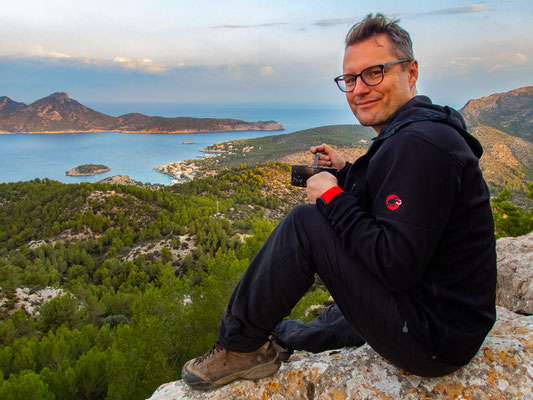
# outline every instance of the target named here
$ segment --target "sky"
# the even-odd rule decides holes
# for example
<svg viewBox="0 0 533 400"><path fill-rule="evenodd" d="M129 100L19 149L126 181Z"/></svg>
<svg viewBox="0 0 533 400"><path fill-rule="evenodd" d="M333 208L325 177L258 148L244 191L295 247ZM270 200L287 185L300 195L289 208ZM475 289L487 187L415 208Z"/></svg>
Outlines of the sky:
<svg viewBox="0 0 533 400"><path fill-rule="evenodd" d="M390 17L400 19L400 25L410 33L419 67L418 93L430 96L434 102L460 108L469 100L533 84L533 0L484 0L476 2L457 0L375 0L370 2L361 0L266 0L185 1L179 0L1 0L0 15L0 96L7 96L16 101L28 103L61 90L82 103L100 102L115 103L246 103L343 104L345 99L332 80L342 72L343 44L348 29L369 13L381 12Z"/></svg>

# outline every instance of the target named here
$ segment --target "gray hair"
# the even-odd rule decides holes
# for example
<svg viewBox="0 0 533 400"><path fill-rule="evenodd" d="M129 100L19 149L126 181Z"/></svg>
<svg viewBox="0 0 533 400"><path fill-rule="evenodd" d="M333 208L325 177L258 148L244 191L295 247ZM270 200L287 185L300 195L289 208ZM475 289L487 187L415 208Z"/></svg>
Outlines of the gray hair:
<svg viewBox="0 0 533 400"><path fill-rule="evenodd" d="M380 34L386 34L390 40L394 54L400 59L414 60L414 55L412 47L412 42L409 33L398 25L399 20L393 20L389 19L379 12L374 16L370 13L361 21L352 26L347 35L345 41L346 48L354 44L359 43L365 40Z"/></svg>

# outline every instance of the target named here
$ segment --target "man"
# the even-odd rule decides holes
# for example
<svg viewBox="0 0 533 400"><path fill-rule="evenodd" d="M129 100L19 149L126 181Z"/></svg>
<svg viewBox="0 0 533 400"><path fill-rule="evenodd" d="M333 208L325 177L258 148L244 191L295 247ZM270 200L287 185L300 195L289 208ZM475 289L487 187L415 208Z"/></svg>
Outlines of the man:
<svg viewBox="0 0 533 400"><path fill-rule="evenodd" d="M255 379L269 375L277 370L284 355L276 353L275 343L267 338L275 331L276 339L289 347L314 351L366 342L385 359L410 373L425 376L441 376L457 370L475 355L495 321L495 287L496 275L494 231L487 188L477 164L482 151L478 141L466 132L464 121L455 110L431 104L430 98L416 95L418 64L413 55L410 37L396 22L379 15L370 15L351 29L347 36L342 75L335 79L360 123L374 128L378 135L364 156L350 164L328 145L312 147L311 152L323 151L319 164L339 169L337 177L325 172L313 176L306 182L309 204L296 207L283 220L265 242L238 284L224 312L215 346L205 355L190 361L183 367L182 378L193 388L213 388L237 379ZM313 283L316 272L320 277L337 303L310 325L282 320Z"/></svg>

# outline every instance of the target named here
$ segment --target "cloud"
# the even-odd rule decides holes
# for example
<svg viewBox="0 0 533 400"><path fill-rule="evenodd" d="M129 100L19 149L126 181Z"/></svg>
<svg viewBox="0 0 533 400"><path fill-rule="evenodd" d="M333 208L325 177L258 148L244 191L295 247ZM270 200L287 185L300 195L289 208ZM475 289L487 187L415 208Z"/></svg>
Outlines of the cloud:
<svg viewBox="0 0 533 400"><path fill-rule="evenodd" d="M465 68L467 65L464 63L457 60L453 60L449 61L449 63L455 66L462 67L460 68Z"/></svg>
<svg viewBox="0 0 533 400"><path fill-rule="evenodd" d="M31 62L38 60L46 64L57 65L73 66L77 64L95 68L115 68L119 67L138 71L143 73L156 74L160 74L167 71L169 67L156 63L152 59L145 57L136 60L132 60L126 57L120 56L115 57L113 60L95 57L77 57L66 54L60 52L47 50L40 45L34 45L27 54L16 54L0 55L3 58L17 60L27 60ZM175 67L183 67L184 63L180 63Z"/></svg>
<svg viewBox="0 0 533 400"><path fill-rule="evenodd" d="M521 63L528 61L528 57L522 53L516 53L513 55L513 59Z"/></svg>
<svg viewBox="0 0 533 400"><path fill-rule="evenodd" d="M232 29L249 28L253 26L249 25L233 24L232 24L227 24L223 25L213 26L214 29Z"/></svg>
<svg viewBox="0 0 533 400"><path fill-rule="evenodd" d="M484 5L480 4L473 4L473 5L461 7L456 7L436 10L429 13L429 14L436 15L458 14L462 14L480 12L487 11L490 9Z"/></svg>
<svg viewBox="0 0 533 400"><path fill-rule="evenodd" d="M484 56L457 57L449 61L450 64L461 67L468 67L472 66L475 67L484 66L490 70L495 70L513 66L513 65L526 63L530 60L528 56L522 53L511 53L504 52L500 53L496 53Z"/></svg>
<svg viewBox="0 0 533 400"><path fill-rule="evenodd" d="M325 27L329 26L338 25L346 25L353 24L358 21L358 19L354 17L352 18L331 18L327 19L319 20L313 23L313 25Z"/></svg>
<svg viewBox="0 0 533 400"><path fill-rule="evenodd" d="M132 61L127 58L123 57L118 57L117 55L113 61L113 62L122 64L126 65L131 62Z"/></svg>
<svg viewBox="0 0 533 400"><path fill-rule="evenodd" d="M260 68L260 75L264 77L268 77L274 75L275 73L274 69L272 66L268 65Z"/></svg>
<svg viewBox="0 0 533 400"><path fill-rule="evenodd" d="M482 54L479 56L457 57L447 59L442 65L442 69L438 66L433 66L434 73L441 73L446 70L449 73L456 73L464 75L471 74L477 74L485 72L499 72L508 71L510 75L516 73L511 71L520 71L530 69L532 57L519 52L513 53L512 52L492 52L489 54Z"/></svg>
<svg viewBox="0 0 533 400"><path fill-rule="evenodd" d="M59 59L66 58L71 58L71 56L60 52L54 51L49 51L45 50L43 46L39 45L34 45L31 49L31 53L33 56L42 57L47 57Z"/></svg>
<svg viewBox="0 0 533 400"><path fill-rule="evenodd" d="M211 27L214 29L243 29L256 28L260 28L278 26L287 25L287 23L278 22L276 23L271 23L255 24L251 25L247 24L228 24L218 25Z"/></svg>
<svg viewBox="0 0 533 400"><path fill-rule="evenodd" d="M129 69L139 70L143 72L156 73L160 73L164 72L168 69L161 65L154 63L152 59L148 58L144 58L137 60L131 60L125 57L117 56L112 62L122 66Z"/></svg>

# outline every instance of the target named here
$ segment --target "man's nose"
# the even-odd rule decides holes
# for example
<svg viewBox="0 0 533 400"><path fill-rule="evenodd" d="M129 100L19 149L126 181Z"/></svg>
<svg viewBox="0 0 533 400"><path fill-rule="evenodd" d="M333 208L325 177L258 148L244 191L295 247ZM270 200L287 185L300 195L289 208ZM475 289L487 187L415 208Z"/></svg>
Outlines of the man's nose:
<svg viewBox="0 0 533 400"><path fill-rule="evenodd" d="M356 96L361 94L365 94L369 92L370 91L370 87L364 82L360 76L359 76L355 83L355 87L353 92Z"/></svg>

